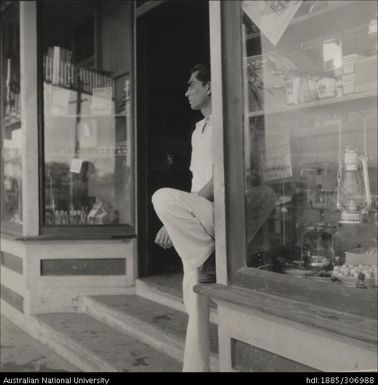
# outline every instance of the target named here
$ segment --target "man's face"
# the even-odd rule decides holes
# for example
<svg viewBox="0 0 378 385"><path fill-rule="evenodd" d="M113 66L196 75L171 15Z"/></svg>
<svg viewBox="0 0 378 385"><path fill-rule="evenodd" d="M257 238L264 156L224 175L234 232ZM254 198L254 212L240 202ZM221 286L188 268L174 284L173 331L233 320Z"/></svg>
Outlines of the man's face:
<svg viewBox="0 0 378 385"><path fill-rule="evenodd" d="M188 99L190 105L193 110L200 110L205 107L210 103L211 93L211 89L210 82L206 83L203 85L202 81L197 79L197 75L198 71L195 71L191 76L188 82L188 88L185 95Z"/></svg>

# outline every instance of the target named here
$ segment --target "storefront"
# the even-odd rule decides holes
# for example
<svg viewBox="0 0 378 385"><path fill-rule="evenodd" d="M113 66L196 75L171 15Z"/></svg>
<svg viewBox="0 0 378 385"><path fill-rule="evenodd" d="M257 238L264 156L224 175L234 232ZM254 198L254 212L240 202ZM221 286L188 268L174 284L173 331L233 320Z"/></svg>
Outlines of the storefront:
<svg viewBox="0 0 378 385"><path fill-rule="evenodd" d="M200 117L189 110L184 94L191 66L199 62L211 62L214 135L214 170L217 284L197 286L195 290L217 302L220 370L263 371L332 371L377 369L377 7L374 1L309 1L288 2L186 1L1 2L1 137L2 155L1 178L1 284L2 312L26 318L44 312L77 311L85 294L123 294L141 277L177 273L182 269L176 252L159 249L152 241L160 225L151 205L151 194L162 186L189 190L190 130Z"/></svg>

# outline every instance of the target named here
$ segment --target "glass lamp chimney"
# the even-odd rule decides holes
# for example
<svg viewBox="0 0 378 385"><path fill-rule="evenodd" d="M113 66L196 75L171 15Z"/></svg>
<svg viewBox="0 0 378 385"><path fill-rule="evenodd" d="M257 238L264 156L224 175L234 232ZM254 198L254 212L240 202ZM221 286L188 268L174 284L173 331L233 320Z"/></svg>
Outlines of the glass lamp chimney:
<svg viewBox="0 0 378 385"><path fill-rule="evenodd" d="M358 156L358 152L355 147L347 146L345 149L342 163L339 166L339 181L337 193L337 206L341 213L340 223L357 223L361 222L362 214L367 212L370 209L371 201L369 181L367 165L367 157L363 156ZM359 165L360 161L362 165L362 171Z"/></svg>

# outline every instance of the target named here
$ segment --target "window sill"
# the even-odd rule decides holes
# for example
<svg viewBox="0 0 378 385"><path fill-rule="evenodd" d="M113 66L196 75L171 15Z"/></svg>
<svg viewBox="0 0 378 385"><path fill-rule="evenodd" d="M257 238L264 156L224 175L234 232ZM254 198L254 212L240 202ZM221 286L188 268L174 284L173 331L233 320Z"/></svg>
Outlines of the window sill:
<svg viewBox="0 0 378 385"><path fill-rule="evenodd" d="M378 291L376 287L370 287L366 289L358 289L334 282L328 282L315 280L308 278L299 278L294 275L288 274L280 274L269 271L244 266L234 272L230 278L233 285L237 287L254 290L283 298L291 299L318 306L327 308L344 313L348 313L367 318L377 319L377 301Z"/></svg>
<svg viewBox="0 0 378 385"><path fill-rule="evenodd" d="M135 230L132 225L124 224L126 225L56 225L42 226L39 237L49 240L50 239L127 239L136 237Z"/></svg>
<svg viewBox="0 0 378 385"><path fill-rule="evenodd" d="M218 284L196 285L194 291L199 294L211 297L215 302L220 301L230 304L239 306L247 310L253 311L257 310L275 316L304 324L307 326L328 331L333 333L362 341L370 345L377 346L377 320L335 310L328 308L270 294L264 293L255 289L248 289Z"/></svg>
<svg viewBox="0 0 378 385"><path fill-rule="evenodd" d="M15 240L20 241L46 241L67 240L130 240L136 238L136 234L118 235L92 235L56 234L41 234L43 235L31 236L19 236L15 237Z"/></svg>

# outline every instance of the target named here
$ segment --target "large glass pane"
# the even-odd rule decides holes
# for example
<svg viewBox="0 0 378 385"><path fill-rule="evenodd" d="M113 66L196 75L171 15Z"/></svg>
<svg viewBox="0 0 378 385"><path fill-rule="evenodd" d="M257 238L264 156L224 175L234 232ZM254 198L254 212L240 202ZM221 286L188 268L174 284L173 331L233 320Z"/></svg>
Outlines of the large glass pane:
<svg viewBox="0 0 378 385"><path fill-rule="evenodd" d="M44 128L44 222L45 226L116 225L133 224L133 176L132 133L130 107L131 98L130 71L130 2L60 2L42 3L43 65Z"/></svg>
<svg viewBox="0 0 378 385"><path fill-rule="evenodd" d="M4 2L1 6L1 29L0 33L1 45L1 145L2 151L1 174L1 217L3 229L21 230L22 218L22 209L21 156L21 137L20 94L20 49L19 16L19 6L18 2Z"/></svg>
<svg viewBox="0 0 378 385"><path fill-rule="evenodd" d="M377 286L377 2L366 1L241 1L241 10L243 19L242 32L243 56L242 60L244 104L246 233L246 266L287 274L360 287Z"/></svg>

